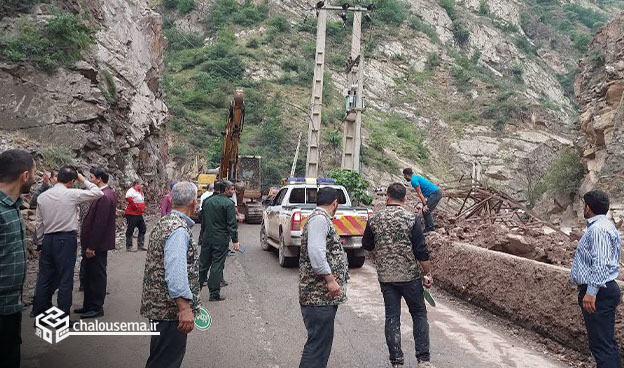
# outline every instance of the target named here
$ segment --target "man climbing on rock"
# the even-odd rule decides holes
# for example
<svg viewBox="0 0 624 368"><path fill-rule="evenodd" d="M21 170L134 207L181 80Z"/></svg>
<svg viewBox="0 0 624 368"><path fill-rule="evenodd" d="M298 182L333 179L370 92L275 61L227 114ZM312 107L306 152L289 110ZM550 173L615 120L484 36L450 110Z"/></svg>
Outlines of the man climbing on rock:
<svg viewBox="0 0 624 368"><path fill-rule="evenodd" d="M418 216L402 207L405 203L406 187L398 182L389 186L387 190L386 208L372 216L366 226L362 242L363 248L371 252L376 268L385 306L385 334L389 352L390 361L393 367L402 367L405 362L401 345L400 319L401 313L401 298L405 299L412 317L416 356L420 367L431 367L429 347L429 328L423 292L423 287L430 288L433 283L429 255Z"/></svg>
<svg viewBox="0 0 624 368"><path fill-rule="evenodd" d="M442 192L439 188L426 178L415 174L411 168L404 168L403 173L404 179L410 182L412 186L416 191L421 200L423 207L422 209L425 226L424 233L425 233L435 230L434 222L432 213L442 198L443 196Z"/></svg>

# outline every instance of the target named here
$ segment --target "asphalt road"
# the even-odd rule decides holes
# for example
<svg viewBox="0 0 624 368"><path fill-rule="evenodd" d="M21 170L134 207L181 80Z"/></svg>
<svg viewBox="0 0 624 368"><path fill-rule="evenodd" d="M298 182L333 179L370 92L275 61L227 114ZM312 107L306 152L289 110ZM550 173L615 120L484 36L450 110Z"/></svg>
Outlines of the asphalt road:
<svg viewBox="0 0 624 368"><path fill-rule="evenodd" d="M279 268L276 252L261 251L259 244L259 226L242 225L240 239L247 252L228 257L225 276L230 285L221 291L228 300L221 302L208 302L208 290L202 292L203 306L210 311L213 322L208 331L193 331L189 336L183 367L297 367L306 336L298 302L298 270ZM431 292L437 297L438 307L429 309L432 361L436 367L468 367L473 368L512 367L543 368L564 366L545 354L534 350L518 338L485 318L467 310L440 291L435 289ZM351 270L351 278L348 291L349 302L339 308L336 320L334 342L329 367L389 367L388 354L384 336L384 307L374 268L366 264L362 269ZM23 328L22 367L143 367L149 352L149 336L71 336L56 344L49 344L36 336L27 310L24 314ZM108 268L108 294L105 305L105 315L100 321L146 321L139 314L139 309L145 257L145 252L129 253L122 251L109 255ZM406 367L416 367L411 322L406 305L403 305L402 325L403 347L406 359ZM74 293L74 308L82 304L82 293ZM194 230L197 236L199 229L197 225Z"/></svg>

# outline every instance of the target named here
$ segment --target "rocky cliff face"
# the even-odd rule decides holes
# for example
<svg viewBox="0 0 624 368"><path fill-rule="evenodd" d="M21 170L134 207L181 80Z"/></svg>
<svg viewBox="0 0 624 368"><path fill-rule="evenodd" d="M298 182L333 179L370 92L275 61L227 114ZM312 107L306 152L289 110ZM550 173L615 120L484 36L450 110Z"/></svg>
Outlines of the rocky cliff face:
<svg viewBox="0 0 624 368"><path fill-rule="evenodd" d="M164 63L163 56L166 45L160 15L150 9L145 0L90 0L86 1L60 1L37 6L28 14L0 20L0 32L14 30L25 18L44 23L53 5L70 11L89 21L95 31L95 44L82 53L82 60L69 67L57 69L50 73L39 70L27 63L13 64L0 61L0 128L3 136L3 148L17 146L27 138L39 143L32 146L43 162L59 164L64 161L86 168L98 165L108 168L112 172L115 185L128 186L137 176L147 181L154 193L162 191L166 180L166 136L164 130L168 112L162 98L160 83ZM12 140L10 132L19 132L20 140Z"/></svg>
<svg viewBox="0 0 624 368"><path fill-rule="evenodd" d="M598 32L590 46L589 54L580 63L580 73L576 81L575 88L581 108L579 146L582 150L583 160L587 173L579 192L581 194L591 189L604 189L611 195L612 213L616 219L621 219L624 214L624 97L624 14L622 14Z"/></svg>

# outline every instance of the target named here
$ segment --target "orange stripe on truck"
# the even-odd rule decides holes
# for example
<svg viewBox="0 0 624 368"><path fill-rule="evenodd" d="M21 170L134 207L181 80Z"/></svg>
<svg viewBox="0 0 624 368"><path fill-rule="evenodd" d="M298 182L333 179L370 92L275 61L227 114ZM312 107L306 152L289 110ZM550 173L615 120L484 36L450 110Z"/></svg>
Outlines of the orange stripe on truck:
<svg viewBox="0 0 624 368"><path fill-rule="evenodd" d="M333 224L336 230L340 236L363 236L367 222L367 218L359 216L344 216L337 219L333 219ZM302 219L302 229L309 218L305 217L307 218Z"/></svg>

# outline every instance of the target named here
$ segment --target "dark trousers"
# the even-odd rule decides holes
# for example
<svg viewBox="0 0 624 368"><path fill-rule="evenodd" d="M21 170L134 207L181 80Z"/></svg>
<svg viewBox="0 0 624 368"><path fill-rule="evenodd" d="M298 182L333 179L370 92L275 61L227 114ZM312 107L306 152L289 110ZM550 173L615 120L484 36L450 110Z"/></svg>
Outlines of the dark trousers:
<svg viewBox="0 0 624 368"><path fill-rule="evenodd" d="M79 288L84 290L85 284L86 273L85 272L85 265L86 259L85 252L84 248L81 248L81 259L79 273Z"/></svg>
<svg viewBox="0 0 624 368"><path fill-rule="evenodd" d="M441 190L438 190L427 198L427 203L428 211L423 212L423 216L425 225L425 231L431 231L435 230L433 217L432 212L437 206L441 199L442 199L443 195Z"/></svg>
<svg viewBox="0 0 624 368"><path fill-rule="evenodd" d="M202 244L199 262L199 282L202 287L207 278L208 280L208 286L210 293L210 298L216 298L220 297L221 280L223 279L223 273L225 262L229 249L229 243L223 244Z"/></svg>
<svg viewBox="0 0 624 368"><path fill-rule="evenodd" d="M606 284L606 288L600 288L596 296L596 310L591 314L584 310L582 304L582 300L585 295L586 290L586 286L579 287L578 302L581 308L587 332L590 349L597 363L598 368L621 368L620 351L615 336L615 322L616 308L620 300L620 289L614 280Z"/></svg>
<svg viewBox="0 0 624 368"><path fill-rule="evenodd" d="M85 283L83 308L87 311L98 311L102 310L106 294L107 276L106 270L107 266L107 255L108 251L95 251L95 257L89 258L85 258Z"/></svg>
<svg viewBox="0 0 624 368"><path fill-rule="evenodd" d="M144 242L146 230L146 225L143 216L133 215L126 215L127 224L126 237L126 248L132 248L133 244L133 236L134 230L138 227L139 231L137 243L138 243L138 247L144 247Z"/></svg>
<svg viewBox="0 0 624 368"><path fill-rule="evenodd" d="M16 313L8 315L0 315L0 366L8 368L19 368L20 364L21 327L22 313L21 311Z"/></svg>
<svg viewBox="0 0 624 368"><path fill-rule="evenodd" d="M187 341L187 334L182 332L177 329L178 325L178 321L150 321L158 323L156 329L160 333L159 337L155 335L151 337L150 348L150 355L146 363L146 368L177 368L181 366L185 354Z"/></svg>
<svg viewBox="0 0 624 368"><path fill-rule="evenodd" d="M413 321L413 333L415 344L416 357L419 362L430 360L429 345L429 329L421 279L417 279L409 282L385 283L380 283L385 305L385 334L389 352L389 359L392 364L404 364L404 357L401 345L401 332L400 327L401 323L400 319L401 315L401 298L405 299L407 305Z"/></svg>
<svg viewBox="0 0 624 368"><path fill-rule="evenodd" d="M302 305L301 310L304 323L307 330L308 336L306 343L303 350L299 368L322 368L326 367L331 352L334 334L334 323L337 310L337 306L314 306Z"/></svg>
<svg viewBox="0 0 624 368"><path fill-rule="evenodd" d="M52 297L58 286L58 296L57 300L58 308L69 315L72 303L73 282L74 276L74 269L76 260L77 242L76 234L71 232L44 234L42 247L39 262L39 271L36 288L36 293L34 310L36 315L40 314L52 306Z"/></svg>

